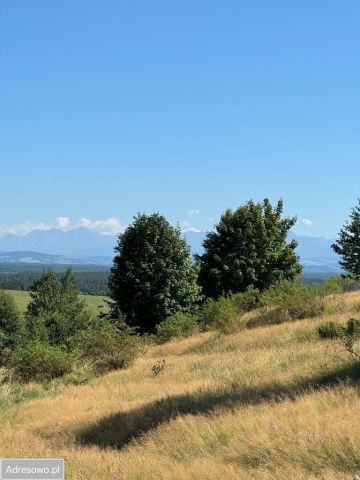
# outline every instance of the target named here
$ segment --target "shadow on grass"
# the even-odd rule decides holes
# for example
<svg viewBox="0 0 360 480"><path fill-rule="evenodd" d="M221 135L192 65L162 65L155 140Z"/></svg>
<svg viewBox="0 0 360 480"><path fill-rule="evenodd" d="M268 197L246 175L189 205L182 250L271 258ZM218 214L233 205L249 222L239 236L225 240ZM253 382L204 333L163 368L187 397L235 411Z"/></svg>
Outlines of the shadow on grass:
<svg viewBox="0 0 360 480"><path fill-rule="evenodd" d="M181 395L171 396L155 401L133 410L125 412L119 412L103 418L80 431L77 436L77 441L82 444L96 445L103 448L110 447L119 449L160 425L166 423L180 415L187 414L210 414L219 408L226 408L230 409L251 404L255 405L265 401L273 401L278 402L288 399L294 399L308 391L312 391L335 386L346 379L350 384L357 384L360 378L360 373L358 368L350 366L337 371L293 384L287 385L276 383L269 383L265 385L256 387L242 387L236 384L229 388L216 391L201 391Z"/></svg>

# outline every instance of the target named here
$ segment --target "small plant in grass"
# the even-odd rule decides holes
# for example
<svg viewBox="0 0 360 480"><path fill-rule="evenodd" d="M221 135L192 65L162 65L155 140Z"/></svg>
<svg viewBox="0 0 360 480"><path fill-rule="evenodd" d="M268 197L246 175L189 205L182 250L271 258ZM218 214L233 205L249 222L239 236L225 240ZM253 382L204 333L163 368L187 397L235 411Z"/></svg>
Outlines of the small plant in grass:
<svg viewBox="0 0 360 480"><path fill-rule="evenodd" d="M80 364L76 365L70 373L66 374L58 380L63 384L67 385L65 384L81 385L85 384L95 376L96 372L91 365L87 364Z"/></svg>
<svg viewBox="0 0 360 480"><path fill-rule="evenodd" d="M360 338L360 319L351 318L348 321L342 335L342 341L344 345L346 350L350 355L353 360L360 366L360 349L358 345Z"/></svg>
<svg viewBox="0 0 360 480"><path fill-rule="evenodd" d="M360 302L358 305L357 303L354 307L354 309L356 312L360 312Z"/></svg>
<svg viewBox="0 0 360 480"><path fill-rule="evenodd" d="M170 340L174 338L183 338L188 337L198 332L199 329L197 319L196 317L187 315L181 312L179 312L174 315L168 318L164 321L157 325L156 329L157 333L157 337L159 342L165 342Z"/></svg>
<svg viewBox="0 0 360 480"><path fill-rule="evenodd" d="M166 363L165 359L164 359L160 361L159 361L154 365L152 367L152 371L156 376L162 372L163 371L164 371Z"/></svg>
<svg viewBox="0 0 360 480"><path fill-rule="evenodd" d="M341 326L336 323L332 321L327 322L323 323L317 328L320 339L333 339L340 338L344 329Z"/></svg>

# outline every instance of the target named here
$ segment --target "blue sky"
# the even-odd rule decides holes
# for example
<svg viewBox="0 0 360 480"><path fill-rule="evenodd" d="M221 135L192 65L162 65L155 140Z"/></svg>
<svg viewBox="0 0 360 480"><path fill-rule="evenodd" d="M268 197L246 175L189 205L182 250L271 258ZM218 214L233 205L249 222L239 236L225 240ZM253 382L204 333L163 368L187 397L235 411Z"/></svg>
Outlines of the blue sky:
<svg viewBox="0 0 360 480"><path fill-rule="evenodd" d="M334 237L360 195L360 3L356 0L333 2L326 0L291 2L287 0L161 1L64 0L57 2L34 0L2 0L0 27L0 143L1 153L0 233L57 225L67 229L80 224L99 230L128 224L135 213L159 211L185 228L209 229L227 207L234 208L251 198L257 201L269 196L273 202L283 196L287 214L298 214L297 234Z"/></svg>

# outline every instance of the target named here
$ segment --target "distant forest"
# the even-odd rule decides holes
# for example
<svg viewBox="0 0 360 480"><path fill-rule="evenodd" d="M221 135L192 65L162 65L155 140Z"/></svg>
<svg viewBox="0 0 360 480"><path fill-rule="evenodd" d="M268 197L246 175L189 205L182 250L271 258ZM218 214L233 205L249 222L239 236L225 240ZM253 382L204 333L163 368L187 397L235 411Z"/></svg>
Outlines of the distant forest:
<svg viewBox="0 0 360 480"><path fill-rule="evenodd" d="M74 271L78 289L83 293L87 294L102 295L106 295L109 293L108 288L109 269L101 271ZM36 271L0 271L0 289L9 290L22 290L24 291L31 290L31 287L36 280L40 278L41 274L40 270ZM56 275L61 278L62 275L62 269L56 269ZM42 270L46 270L43 265Z"/></svg>
<svg viewBox="0 0 360 480"><path fill-rule="evenodd" d="M91 271L86 269L83 271L78 271L74 268L74 274L77 282L77 286L80 291L85 294L96 295L108 295L109 291L108 287L109 269L102 269L98 271ZM13 269L15 271L1 271L3 266L0 263L0 290L19 290L26 291L31 290L32 285L41 275L42 271L47 269L42 265L41 271L39 268L32 270L18 271L18 267ZM302 277L302 281L307 284L321 283L332 275L328 273L317 272L319 273L310 273L306 274ZM55 268L58 266L51 266L51 269L55 271L57 276L60 278L64 270L63 268ZM94 267L89 265L89 269Z"/></svg>

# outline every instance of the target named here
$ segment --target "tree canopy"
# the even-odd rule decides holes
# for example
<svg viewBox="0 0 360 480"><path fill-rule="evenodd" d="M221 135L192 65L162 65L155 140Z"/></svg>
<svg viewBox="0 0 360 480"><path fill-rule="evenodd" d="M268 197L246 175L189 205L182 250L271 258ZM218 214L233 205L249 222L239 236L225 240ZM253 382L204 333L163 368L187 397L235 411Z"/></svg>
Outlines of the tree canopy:
<svg viewBox="0 0 360 480"><path fill-rule="evenodd" d="M357 280L360 279L360 198L357 205L352 210L350 217L350 221L346 223L340 231L338 240L332 245L333 250L342 257L340 264L349 276Z"/></svg>
<svg viewBox="0 0 360 480"><path fill-rule="evenodd" d="M199 280L203 292L207 297L216 298L239 292L243 292L252 287L263 291L272 285L282 280L292 280L301 273L302 268L295 250L297 242L293 240L287 243L287 234L296 221L296 218L282 217L283 209L283 203L281 199L274 209L269 200L265 199L261 204L250 201L236 210L226 210L214 230L208 234L203 243L205 252L197 257L200 269Z"/></svg>
<svg viewBox="0 0 360 480"><path fill-rule="evenodd" d="M177 312L192 313L199 300L199 288L196 281L197 274L193 265L190 247L182 236L179 228L175 228L160 214L145 215L139 214L123 234L119 236L118 243L115 248L116 254L110 276L109 285L111 296L115 303L114 310L120 310L126 317L126 321L129 325L138 327L141 332L154 332L156 325Z"/></svg>
<svg viewBox="0 0 360 480"><path fill-rule="evenodd" d="M31 293L31 300L28 305L26 315L29 332L31 337L45 341L47 341L51 344L60 344L66 341L74 335L80 330L86 327L90 317L83 301L79 298L74 275L70 267L59 280L52 270L45 271L38 280L34 283Z"/></svg>
<svg viewBox="0 0 360 480"><path fill-rule="evenodd" d="M24 335L24 322L12 296L0 290L0 365L9 354L22 342Z"/></svg>

